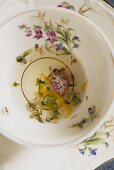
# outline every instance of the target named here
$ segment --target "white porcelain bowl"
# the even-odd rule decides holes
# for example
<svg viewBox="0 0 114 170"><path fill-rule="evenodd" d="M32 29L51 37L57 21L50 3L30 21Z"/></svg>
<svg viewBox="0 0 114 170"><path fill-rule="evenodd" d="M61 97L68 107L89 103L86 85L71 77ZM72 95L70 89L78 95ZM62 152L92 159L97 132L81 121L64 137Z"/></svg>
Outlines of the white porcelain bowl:
<svg viewBox="0 0 114 170"><path fill-rule="evenodd" d="M55 8L41 8L29 11L28 11L16 16L10 20L0 28L0 54L1 58L0 67L0 87L1 91L0 110L0 132L11 139L19 143L26 145L51 146L67 144L75 141L76 143L83 139L86 139L89 134L94 132L103 122L107 114L113 100L114 84L114 61L112 52L110 46L99 29L85 17L71 11ZM30 113L26 108L27 100L31 101L34 97L36 87L34 82L39 75L44 72L48 74L49 70L49 66L51 66L58 69L64 67L69 70L69 74L73 73L76 84L75 90L80 92L80 97L82 101L79 105L74 108L72 115L67 118L63 119L56 123L41 123L34 119L29 119ZM30 54L25 57L27 63L24 64L16 62L16 57L23 54L28 49ZM21 85L15 87L11 86L15 81ZM33 47L38 43L37 50ZM66 32L66 38L65 35L65 30Z"/></svg>

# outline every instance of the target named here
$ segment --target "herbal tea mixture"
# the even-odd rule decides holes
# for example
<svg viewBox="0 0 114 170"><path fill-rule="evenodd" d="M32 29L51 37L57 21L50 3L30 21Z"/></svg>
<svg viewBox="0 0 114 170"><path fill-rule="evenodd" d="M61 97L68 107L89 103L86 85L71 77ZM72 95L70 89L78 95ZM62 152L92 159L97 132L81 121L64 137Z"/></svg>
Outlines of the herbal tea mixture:
<svg viewBox="0 0 114 170"><path fill-rule="evenodd" d="M73 107L74 107L80 103L81 103L81 101L79 97L79 93L76 93L74 89L74 86L76 86L76 84L74 84L74 77L73 75L69 76L65 68L58 69L56 68L52 69L50 66L50 74L46 76L43 72L36 80L37 92L37 97L32 100L34 101L28 102L27 107L28 109L31 113L31 118L34 118L41 122L50 122L56 119L56 120L62 118L66 118L72 115Z"/></svg>

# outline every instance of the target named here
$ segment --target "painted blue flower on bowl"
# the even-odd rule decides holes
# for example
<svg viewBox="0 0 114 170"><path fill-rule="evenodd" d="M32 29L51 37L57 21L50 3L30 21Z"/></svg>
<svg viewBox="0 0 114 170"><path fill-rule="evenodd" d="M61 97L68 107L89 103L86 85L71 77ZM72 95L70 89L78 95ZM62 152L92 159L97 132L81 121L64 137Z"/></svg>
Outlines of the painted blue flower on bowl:
<svg viewBox="0 0 114 170"><path fill-rule="evenodd" d="M97 150L97 148L93 148L92 150L92 148L88 151L90 151L90 155L96 155L97 153L98 148Z"/></svg>

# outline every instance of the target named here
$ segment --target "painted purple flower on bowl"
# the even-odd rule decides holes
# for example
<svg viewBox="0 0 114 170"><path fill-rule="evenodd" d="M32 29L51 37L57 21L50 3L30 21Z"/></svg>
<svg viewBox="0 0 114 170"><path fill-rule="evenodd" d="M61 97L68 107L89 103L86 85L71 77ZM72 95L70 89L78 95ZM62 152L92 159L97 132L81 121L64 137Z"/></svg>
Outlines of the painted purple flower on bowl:
<svg viewBox="0 0 114 170"><path fill-rule="evenodd" d="M56 40L57 42L57 38L55 32L52 30L50 30L46 32L48 39L46 39L52 43L53 44Z"/></svg>
<svg viewBox="0 0 114 170"><path fill-rule="evenodd" d="M33 38L37 39L37 40L43 37L42 34L43 34L41 29L37 28L39 29L35 29L35 36Z"/></svg>
<svg viewBox="0 0 114 170"><path fill-rule="evenodd" d="M53 90L57 93L62 96L64 96L66 93L67 87L68 89L69 78L64 68L63 68L59 70L58 69L54 69L52 73L51 79L51 83Z"/></svg>
<svg viewBox="0 0 114 170"><path fill-rule="evenodd" d="M94 106L92 106L88 108L88 113L91 115L95 113L96 109L96 107Z"/></svg>
<svg viewBox="0 0 114 170"><path fill-rule="evenodd" d="M26 29L25 32L27 37L30 37L32 35L32 31L30 29Z"/></svg>

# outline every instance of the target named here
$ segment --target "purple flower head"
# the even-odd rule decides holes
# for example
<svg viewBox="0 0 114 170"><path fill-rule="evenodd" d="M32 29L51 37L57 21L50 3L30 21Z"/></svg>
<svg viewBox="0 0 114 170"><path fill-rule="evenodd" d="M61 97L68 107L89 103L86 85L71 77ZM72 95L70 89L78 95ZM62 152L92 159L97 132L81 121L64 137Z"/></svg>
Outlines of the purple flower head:
<svg viewBox="0 0 114 170"><path fill-rule="evenodd" d="M57 44L55 44L56 48L56 51L61 50L64 48L62 43L61 42Z"/></svg>
<svg viewBox="0 0 114 170"><path fill-rule="evenodd" d="M83 149L79 149L79 151L83 156L85 154L85 150Z"/></svg>
<svg viewBox="0 0 114 170"><path fill-rule="evenodd" d="M29 29L27 29L25 30L26 36L30 37L32 35L32 31Z"/></svg>
<svg viewBox="0 0 114 170"><path fill-rule="evenodd" d="M52 30L46 32L48 39L47 40L51 42L53 44L56 40L57 42L57 38L55 32Z"/></svg>
<svg viewBox="0 0 114 170"><path fill-rule="evenodd" d="M51 82L52 87L55 92L62 96L64 96L66 93L67 87L68 89L69 78L67 74L66 73L65 69L63 68L59 70L58 69L54 69L52 73Z"/></svg>
<svg viewBox="0 0 114 170"><path fill-rule="evenodd" d="M90 151L90 155L96 155L97 148L92 149L88 150Z"/></svg>
<svg viewBox="0 0 114 170"><path fill-rule="evenodd" d="M96 107L94 106L92 106L88 108L88 113L91 115L95 113L96 109Z"/></svg>
<svg viewBox="0 0 114 170"><path fill-rule="evenodd" d="M37 39L37 40L43 37L42 34L43 34L41 29L35 29L35 36L33 38Z"/></svg>

